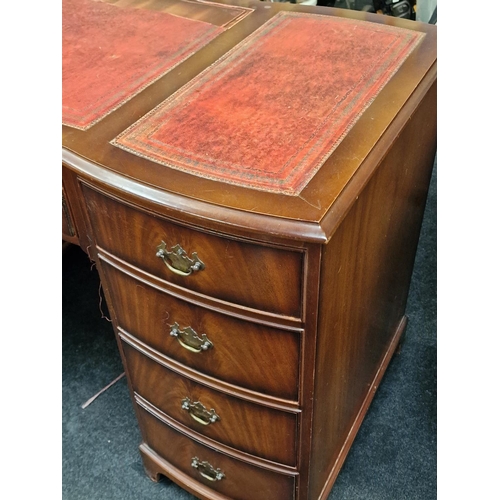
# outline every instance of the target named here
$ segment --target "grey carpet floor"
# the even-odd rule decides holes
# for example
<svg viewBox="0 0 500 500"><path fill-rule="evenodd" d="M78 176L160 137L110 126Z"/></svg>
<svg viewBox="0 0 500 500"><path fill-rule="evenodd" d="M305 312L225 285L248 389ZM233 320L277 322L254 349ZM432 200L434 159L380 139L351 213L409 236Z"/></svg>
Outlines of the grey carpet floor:
<svg viewBox="0 0 500 500"><path fill-rule="evenodd" d="M62 467L62 499L67 500L186 500L195 498L168 480L153 484L144 473L138 451L140 436L126 382L124 377L103 393L84 410L80 406L123 372L111 325L106 318L105 304L101 304L98 275L87 257L79 248L73 247L63 257L63 291L62 346L63 350ZM436 419L436 361L436 169L435 165L425 212L407 308L409 322L402 350L391 362L330 495L328 500L429 500L437 498Z"/></svg>

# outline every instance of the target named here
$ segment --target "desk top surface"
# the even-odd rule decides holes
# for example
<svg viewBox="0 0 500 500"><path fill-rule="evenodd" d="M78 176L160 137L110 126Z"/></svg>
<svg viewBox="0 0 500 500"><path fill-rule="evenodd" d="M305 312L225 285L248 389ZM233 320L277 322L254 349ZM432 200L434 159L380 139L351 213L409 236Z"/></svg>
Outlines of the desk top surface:
<svg viewBox="0 0 500 500"><path fill-rule="evenodd" d="M416 106L436 79L436 26L356 11L244 0L213 4L188 0L98 2L94 0L63 0L63 161L71 168L89 174L137 194L180 209L188 199L193 211L229 221L236 212L250 220L269 216L285 221L303 221L302 231L323 232L319 228L340 203L346 203L364 183Z"/></svg>

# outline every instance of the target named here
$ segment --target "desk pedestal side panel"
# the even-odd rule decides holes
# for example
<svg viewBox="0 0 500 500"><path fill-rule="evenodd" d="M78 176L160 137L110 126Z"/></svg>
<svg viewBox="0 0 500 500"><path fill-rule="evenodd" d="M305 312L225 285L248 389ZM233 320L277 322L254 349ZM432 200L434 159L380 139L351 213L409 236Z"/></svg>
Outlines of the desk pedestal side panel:
<svg viewBox="0 0 500 500"><path fill-rule="evenodd" d="M321 267L321 281L317 346L310 493L310 499L326 498L342 464L406 323L405 310L415 256L436 149L436 84L434 84L413 115L323 252Z"/></svg>

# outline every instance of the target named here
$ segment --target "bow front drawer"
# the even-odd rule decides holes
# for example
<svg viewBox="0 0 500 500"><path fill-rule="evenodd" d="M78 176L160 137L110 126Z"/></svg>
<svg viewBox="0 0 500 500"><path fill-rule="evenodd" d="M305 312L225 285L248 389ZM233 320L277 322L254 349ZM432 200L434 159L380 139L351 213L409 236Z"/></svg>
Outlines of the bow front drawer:
<svg viewBox="0 0 500 500"><path fill-rule="evenodd" d="M117 269L104 261L100 261L110 292L114 299L114 309L119 327L157 352L193 370L241 387L287 400L298 401L300 345L300 333L269 327L216 312L174 297Z"/></svg>
<svg viewBox="0 0 500 500"><path fill-rule="evenodd" d="M234 448L268 460L292 466L296 465L296 449L297 414L283 411L252 403L220 392L176 374L149 357L142 354L126 342L122 341L122 348L124 352L133 390L163 412L180 423L203 435Z"/></svg>
<svg viewBox="0 0 500 500"><path fill-rule="evenodd" d="M167 461L172 466L195 481L224 496L211 495L203 498L223 498L245 500L293 500L295 496L295 475L289 475L277 472L242 461L198 442L177 431L142 407L138 405L137 413L142 432L145 445Z"/></svg>
<svg viewBox="0 0 500 500"><path fill-rule="evenodd" d="M303 267L303 253L219 236L175 223L84 186L84 192L89 215L97 246L140 269L170 283L214 298L264 311L297 318L301 317L301 298Z"/></svg>

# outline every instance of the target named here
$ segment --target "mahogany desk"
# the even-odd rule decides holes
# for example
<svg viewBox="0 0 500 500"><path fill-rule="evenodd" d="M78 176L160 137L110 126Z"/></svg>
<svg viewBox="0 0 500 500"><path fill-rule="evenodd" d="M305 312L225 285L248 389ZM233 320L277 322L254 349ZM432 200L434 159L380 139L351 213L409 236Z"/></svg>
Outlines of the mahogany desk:
<svg viewBox="0 0 500 500"><path fill-rule="evenodd" d="M86 127L63 126L63 239L80 245L96 262L111 315L143 441L140 449L146 473L155 481L161 473L202 499L326 499L406 325L405 307L424 206L436 148L436 27L352 11L255 2L240 2L254 10L233 22L217 21L224 29L172 68ZM305 140L301 127L329 107L329 93L320 100L315 87L294 89L294 82L305 82L297 65L308 69L312 82L322 82L305 56L282 69L293 75L270 99L273 83L265 66L270 48L291 47L306 25L312 38L317 25L324 39L349 26L342 36L349 38L355 29L368 30L346 47L360 59L352 68L335 67L350 91L334 103L345 103ZM375 37L386 36L401 44L399 59L387 52L385 73L369 58L359 63L374 46L358 47L376 29ZM186 2L144 3L141 8L182 7ZM207 12L186 15L211 23L210 7ZM288 52L268 66L271 77L279 65ZM206 117L221 101L226 104L210 120ZM268 108L248 106L265 96ZM274 106L282 106L280 115L266 114ZM336 86L333 69L324 79ZM226 85L242 81L237 93ZM324 58L319 46L310 58ZM348 77L359 74L357 88ZM293 149L282 169L279 161ZM240 134L239 123L246 123L245 133ZM187 150L198 142L203 148Z"/></svg>

